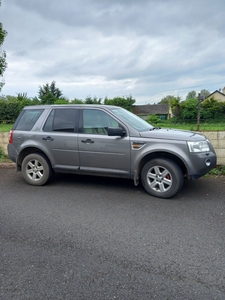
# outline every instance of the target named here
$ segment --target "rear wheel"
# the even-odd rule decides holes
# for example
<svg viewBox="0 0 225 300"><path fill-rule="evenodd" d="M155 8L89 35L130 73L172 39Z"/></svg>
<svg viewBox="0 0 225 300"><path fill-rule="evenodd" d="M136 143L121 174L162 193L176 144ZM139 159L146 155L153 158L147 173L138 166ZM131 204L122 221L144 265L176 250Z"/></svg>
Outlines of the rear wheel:
<svg viewBox="0 0 225 300"><path fill-rule="evenodd" d="M26 182L32 185L39 186L43 185L51 178L52 174L52 169L47 160L43 155L35 153L31 154L30 154L25 157L22 163L22 174Z"/></svg>
<svg viewBox="0 0 225 300"><path fill-rule="evenodd" d="M146 191L151 195L161 198L170 198L176 194L183 186L184 178L183 174L179 166L174 162L168 159L164 159L158 158L159 159L154 159L145 164L143 168L141 173L141 177L142 183Z"/></svg>

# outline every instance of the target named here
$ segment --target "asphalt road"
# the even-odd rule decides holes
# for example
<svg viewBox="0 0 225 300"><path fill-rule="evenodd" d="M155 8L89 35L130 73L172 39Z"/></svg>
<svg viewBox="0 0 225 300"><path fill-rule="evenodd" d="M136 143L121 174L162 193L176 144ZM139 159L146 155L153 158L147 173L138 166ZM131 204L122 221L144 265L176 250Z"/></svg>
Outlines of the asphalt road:
<svg viewBox="0 0 225 300"><path fill-rule="evenodd" d="M57 175L51 183L43 187L31 187L23 181L21 173L16 173L15 168L0 168L0 300L14 299L19 300L34 299L97 299L146 300L144 299L191 300L225 299L225 177L216 178L208 177L193 181L186 181L183 190L172 200L157 199L148 195L141 186L134 187L132 181L117 179L82 177L71 175Z"/></svg>

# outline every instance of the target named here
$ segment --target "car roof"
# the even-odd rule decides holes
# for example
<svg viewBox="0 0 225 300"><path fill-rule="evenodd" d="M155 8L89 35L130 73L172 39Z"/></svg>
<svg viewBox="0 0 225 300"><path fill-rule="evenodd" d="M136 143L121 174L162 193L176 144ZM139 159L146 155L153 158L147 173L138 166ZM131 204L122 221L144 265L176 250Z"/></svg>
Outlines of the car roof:
<svg viewBox="0 0 225 300"><path fill-rule="evenodd" d="M66 108L70 107L70 108L74 107L79 108L106 108L110 109L117 108L121 108L121 107L109 105L93 104L54 104L50 105L37 105L25 106L24 109L34 109L38 108L38 109L55 108Z"/></svg>

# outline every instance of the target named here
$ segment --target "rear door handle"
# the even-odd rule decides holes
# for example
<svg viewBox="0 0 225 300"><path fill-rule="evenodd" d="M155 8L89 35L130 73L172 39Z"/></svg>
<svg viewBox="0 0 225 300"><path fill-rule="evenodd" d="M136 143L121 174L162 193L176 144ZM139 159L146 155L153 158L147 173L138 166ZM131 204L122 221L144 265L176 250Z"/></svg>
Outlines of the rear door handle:
<svg viewBox="0 0 225 300"><path fill-rule="evenodd" d="M85 139L87 140L81 140L82 143L91 144L95 142L90 139Z"/></svg>
<svg viewBox="0 0 225 300"><path fill-rule="evenodd" d="M51 137L49 136L45 138L41 138L45 141L51 141L55 140Z"/></svg>

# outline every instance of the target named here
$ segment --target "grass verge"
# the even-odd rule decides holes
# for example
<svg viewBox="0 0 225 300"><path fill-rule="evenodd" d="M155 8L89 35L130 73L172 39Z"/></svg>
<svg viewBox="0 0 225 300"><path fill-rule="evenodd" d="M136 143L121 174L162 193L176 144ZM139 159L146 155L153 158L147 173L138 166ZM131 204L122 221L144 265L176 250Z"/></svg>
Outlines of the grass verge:
<svg viewBox="0 0 225 300"><path fill-rule="evenodd" d="M13 125L14 124L7 124L1 123L0 126L0 132L8 132L12 129Z"/></svg>

